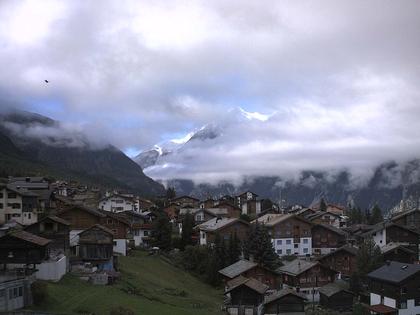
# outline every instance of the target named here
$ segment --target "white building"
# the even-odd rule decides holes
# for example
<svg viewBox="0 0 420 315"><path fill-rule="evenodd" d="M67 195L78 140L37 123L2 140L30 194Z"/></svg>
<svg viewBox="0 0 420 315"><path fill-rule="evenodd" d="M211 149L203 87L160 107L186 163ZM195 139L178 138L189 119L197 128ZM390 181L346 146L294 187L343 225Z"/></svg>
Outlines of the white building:
<svg viewBox="0 0 420 315"><path fill-rule="evenodd" d="M99 203L99 208L105 211L113 212L134 211L138 211L138 207L135 198L118 194L112 194L112 195L102 198Z"/></svg>
<svg viewBox="0 0 420 315"><path fill-rule="evenodd" d="M12 220L20 224L25 225L29 225L37 222L38 218L38 195L35 193L23 188L16 188L9 185L0 186L0 224L6 223Z"/></svg>
<svg viewBox="0 0 420 315"><path fill-rule="evenodd" d="M365 233L361 235L364 238L372 238L376 245L381 248L385 246L390 243L395 243L397 242L402 243L406 243L414 247L418 247L419 241L418 243L419 234L416 232L404 226L391 222L382 222L375 225L374 228Z"/></svg>
<svg viewBox="0 0 420 315"><path fill-rule="evenodd" d="M312 254L312 246L311 223L299 216L292 214L265 214L251 223L256 224L257 220L259 224L263 224L267 227L275 252L280 256L291 255L304 256Z"/></svg>

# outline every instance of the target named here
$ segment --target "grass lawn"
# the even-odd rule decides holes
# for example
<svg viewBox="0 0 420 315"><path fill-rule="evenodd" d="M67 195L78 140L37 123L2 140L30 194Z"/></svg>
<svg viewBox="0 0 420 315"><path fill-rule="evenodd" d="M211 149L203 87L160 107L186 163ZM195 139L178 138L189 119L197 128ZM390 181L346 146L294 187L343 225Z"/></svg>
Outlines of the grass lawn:
<svg viewBox="0 0 420 315"><path fill-rule="evenodd" d="M221 290L217 290L203 283L198 279L166 262L158 256L147 256L144 252L134 251L130 257L120 257L120 269L122 273L122 278L118 283L112 286L95 286L80 280L74 276L66 275L59 283L48 283L48 300L45 305L35 309L58 314L84 314L107 315L113 307L121 306L132 309L136 314L153 315L172 315L221 314L220 309L223 298Z"/></svg>

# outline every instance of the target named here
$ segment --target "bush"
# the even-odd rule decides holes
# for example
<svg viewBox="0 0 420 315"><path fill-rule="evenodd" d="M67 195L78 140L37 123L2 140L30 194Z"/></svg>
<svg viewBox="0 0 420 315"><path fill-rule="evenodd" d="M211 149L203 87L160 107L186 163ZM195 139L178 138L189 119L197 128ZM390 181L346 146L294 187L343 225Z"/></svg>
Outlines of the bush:
<svg viewBox="0 0 420 315"><path fill-rule="evenodd" d="M33 283L32 283L31 287L33 302L36 305L41 305L46 302L46 301L48 297L48 293L47 284L44 282L37 281Z"/></svg>
<svg viewBox="0 0 420 315"><path fill-rule="evenodd" d="M135 315L134 311L133 311L130 309L120 306L118 307L116 307L112 309L111 308L110 315Z"/></svg>

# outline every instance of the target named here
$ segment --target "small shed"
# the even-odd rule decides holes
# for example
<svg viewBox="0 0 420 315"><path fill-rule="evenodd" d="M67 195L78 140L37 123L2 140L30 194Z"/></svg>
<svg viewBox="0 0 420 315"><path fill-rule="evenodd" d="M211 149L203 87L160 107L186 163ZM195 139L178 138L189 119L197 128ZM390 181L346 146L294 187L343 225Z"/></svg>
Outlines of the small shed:
<svg viewBox="0 0 420 315"><path fill-rule="evenodd" d="M273 315L286 313L301 314L305 314L305 305L306 297L290 288L286 288L276 292L266 297L264 303L264 315Z"/></svg>
<svg viewBox="0 0 420 315"><path fill-rule="evenodd" d="M327 284L320 288L319 287L320 299L320 305L326 308L332 309L338 311L351 311L353 307L354 295L351 291L348 290L348 285L343 281L339 281Z"/></svg>

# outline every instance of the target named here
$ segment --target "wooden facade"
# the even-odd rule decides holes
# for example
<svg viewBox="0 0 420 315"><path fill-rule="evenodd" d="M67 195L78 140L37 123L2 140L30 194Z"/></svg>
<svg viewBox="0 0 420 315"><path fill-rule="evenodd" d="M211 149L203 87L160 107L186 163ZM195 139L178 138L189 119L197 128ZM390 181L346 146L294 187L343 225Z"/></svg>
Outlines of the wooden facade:
<svg viewBox="0 0 420 315"><path fill-rule="evenodd" d="M334 292L328 292L328 290L324 291L321 287L319 290L320 295L320 299L319 303L322 307L330 309L341 312L348 311L352 311L354 302L354 294L347 290L342 289L334 290Z"/></svg>
<svg viewBox="0 0 420 315"><path fill-rule="evenodd" d="M42 237L51 240L49 247L51 251L60 251L65 254L70 249L69 240L70 224L66 221L60 218L53 216L48 216L37 222L25 228L25 230L31 233Z"/></svg>
<svg viewBox="0 0 420 315"><path fill-rule="evenodd" d="M264 303L264 315L274 315L286 313L301 314L305 314L305 302L306 298L304 296L297 293L292 290L284 289L267 297L266 301Z"/></svg>
<svg viewBox="0 0 420 315"><path fill-rule="evenodd" d="M231 218L239 218L242 212L242 210L238 207L226 201L223 201L219 203L218 207L221 208L227 209L228 213L227 216Z"/></svg>
<svg viewBox="0 0 420 315"><path fill-rule="evenodd" d="M356 258L357 256L357 249L352 247L342 247L331 253L319 258L319 261L324 265L340 273L342 276L349 277L356 272L357 264Z"/></svg>
<svg viewBox="0 0 420 315"><path fill-rule="evenodd" d="M73 205L58 213L57 216L65 220L70 223L70 230L85 230L91 227L96 224L100 224L102 219L107 217L106 215L96 210L91 209L81 206Z"/></svg>
<svg viewBox="0 0 420 315"><path fill-rule="evenodd" d="M113 233L107 229L99 225L95 225L79 234L79 244L78 255L82 260L87 261L107 261L112 258L113 250Z"/></svg>
<svg viewBox="0 0 420 315"><path fill-rule="evenodd" d="M230 224L224 226L216 230L212 231L206 231L207 237L207 244L213 244L218 233L222 240L227 241L236 234L237 239L242 242L246 241L248 237L250 227L248 222L240 220L236 220Z"/></svg>
<svg viewBox="0 0 420 315"><path fill-rule="evenodd" d="M415 209L410 211L409 211L398 214L391 218L392 222L396 223L397 224L405 226L418 232L420 232L420 209Z"/></svg>
<svg viewBox="0 0 420 315"><path fill-rule="evenodd" d="M322 224L317 224L312 227L312 248L314 254L326 254L346 244L346 234L341 230L328 225ZM329 251L324 253L323 251Z"/></svg>
<svg viewBox="0 0 420 315"><path fill-rule="evenodd" d="M49 258L48 257L49 251L48 246L51 241L25 231L17 231L5 235L0 238L0 263L5 264L38 264Z"/></svg>

